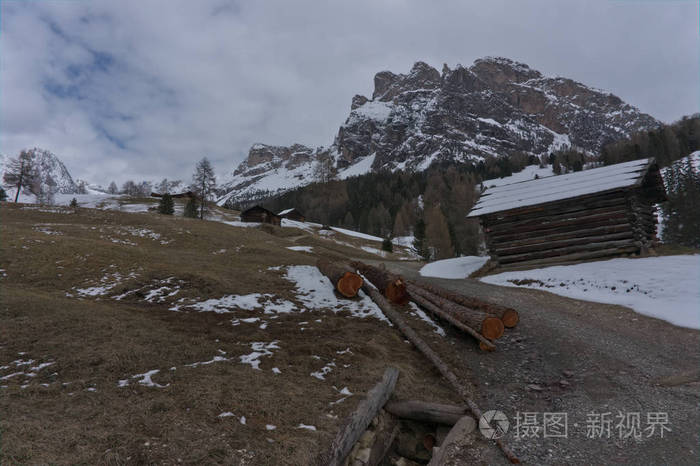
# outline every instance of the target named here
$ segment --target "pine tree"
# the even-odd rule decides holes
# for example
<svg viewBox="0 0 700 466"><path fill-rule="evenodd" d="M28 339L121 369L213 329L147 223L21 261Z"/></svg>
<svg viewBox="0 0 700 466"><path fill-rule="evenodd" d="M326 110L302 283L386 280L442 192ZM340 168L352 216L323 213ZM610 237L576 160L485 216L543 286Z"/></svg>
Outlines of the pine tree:
<svg viewBox="0 0 700 466"><path fill-rule="evenodd" d="M199 216L202 220L207 210L207 205L209 197L212 195L216 185L216 180L213 168L208 160L205 156L197 163L195 171L193 175L193 187L201 202Z"/></svg>
<svg viewBox="0 0 700 466"><path fill-rule="evenodd" d="M69 206L75 210L76 211L77 211L78 205L77 199L75 197L71 199Z"/></svg>
<svg viewBox="0 0 700 466"><path fill-rule="evenodd" d="M417 221L414 230L414 241L413 246L417 254L424 259L428 259L429 255L426 249L425 241L426 227L425 222L421 216Z"/></svg>
<svg viewBox="0 0 700 466"><path fill-rule="evenodd" d="M158 212L162 214L169 215L173 215L174 211L174 202L172 196L166 192L160 199L158 208Z"/></svg>
<svg viewBox="0 0 700 466"><path fill-rule="evenodd" d="M676 244L700 249L700 211L697 207L700 203L700 172L693 166L690 156L687 161L682 164L678 162L670 167L667 172L667 191L668 201L662 205L662 212L664 223L662 238L665 243Z"/></svg>
<svg viewBox="0 0 700 466"><path fill-rule="evenodd" d="M8 196L4 188L0 186L0 201L3 202L7 200Z"/></svg>
<svg viewBox="0 0 700 466"><path fill-rule="evenodd" d="M393 252L393 245L390 237L388 237L383 239L382 244L382 250L389 252Z"/></svg>
<svg viewBox="0 0 700 466"><path fill-rule="evenodd" d="M20 192L32 189L37 184L38 176L34 169L31 152L22 150L17 158L11 158L7 166L3 179L4 183L8 185L16 186L16 192L14 202L17 203Z"/></svg>
<svg viewBox="0 0 700 466"><path fill-rule="evenodd" d="M197 218L198 214L198 207L195 198L191 197L190 197L187 202L185 206L183 215L186 217L191 218Z"/></svg>
<svg viewBox="0 0 700 466"><path fill-rule="evenodd" d="M447 222L439 206L435 206L427 210L426 215L426 227L425 240L427 247L430 252L429 257L434 260L449 258L454 256L454 249L451 241L449 229Z"/></svg>
<svg viewBox="0 0 700 466"><path fill-rule="evenodd" d="M343 221L343 226L347 228L352 229L356 228L356 226L354 218L351 212L347 211Z"/></svg>
<svg viewBox="0 0 700 466"><path fill-rule="evenodd" d="M107 192L110 194L118 194L119 191L117 186L115 182L113 181L112 181L109 186Z"/></svg>

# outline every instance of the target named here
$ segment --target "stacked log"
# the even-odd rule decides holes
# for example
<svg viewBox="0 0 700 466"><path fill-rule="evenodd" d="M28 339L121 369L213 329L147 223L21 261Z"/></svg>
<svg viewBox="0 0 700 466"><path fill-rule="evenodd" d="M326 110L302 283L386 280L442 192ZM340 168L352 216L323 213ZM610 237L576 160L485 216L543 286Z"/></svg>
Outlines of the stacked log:
<svg viewBox="0 0 700 466"><path fill-rule="evenodd" d="M490 340L494 340L500 338L504 332L504 325L500 318L482 311L471 309L463 306L455 302L448 300L421 288L415 285L409 285L409 292L412 299L425 307L425 299L456 320L475 330L484 337Z"/></svg>
<svg viewBox="0 0 700 466"><path fill-rule="evenodd" d="M480 217L486 240L493 261L503 269L521 268L607 257L638 252L651 246L655 239L656 220L650 202L645 201L639 190L620 189L578 198L525 207L504 212L498 212Z"/></svg>
<svg viewBox="0 0 700 466"><path fill-rule="evenodd" d="M507 308L464 296L457 296L445 290L435 287L426 287L414 282L409 283L400 277L382 269L357 261L350 264L359 271L392 303L403 305L411 300L437 318L447 322L461 331L475 338L482 350L489 351L496 349L493 341L503 336L505 325L503 321L504 317L511 327L515 325L519 318L515 310Z"/></svg>
<svg viewBox="0 0 700 466"><path fill-rule="evenodd" d="M347 266L339 263L334 263L322 258L317 261L317 267L321 273L327 277L335 287L336 291L345 297L350 298L355 297L363 284L363 278Z"/></svg>
<svg viewBox="0 0 700 466"><path fill-rule="evenodd" d="M469 395L469 392L464 384L460 381L458 377L430 346L427 345L425 341L421 339L413 329L409 327L399 314L377 289L372 288L365 284L363 289L379 307L386 316L397 328L431 363L451 385L464 401L469 411L475 419L482 419L482 412L480 408ZM508 460L513 464L521 463L518 458L506 444L504 439L499 438L494 440Z"/></svg>
<svg viewBox="0 0 700 466"><path fill-rule="evenodd" d="M447 300L449 300L468 308L479 310L497 317L501 320L506 328L514 328L519 321L519 314L515 309L487 302L474 297L467 296L453 292L444 288L424 282L410 281L409 285L415 286L419 287Z"/></svg>
<svg viewBox="0 0 700 466"><path fill-rule="evenodd" d="M371 283L391 302L395 304L404 305L408 303L409 297L405 281L399 276L392 274L385 270L365 264L359 261L351 262L352 267L357 270Z"/></svg>

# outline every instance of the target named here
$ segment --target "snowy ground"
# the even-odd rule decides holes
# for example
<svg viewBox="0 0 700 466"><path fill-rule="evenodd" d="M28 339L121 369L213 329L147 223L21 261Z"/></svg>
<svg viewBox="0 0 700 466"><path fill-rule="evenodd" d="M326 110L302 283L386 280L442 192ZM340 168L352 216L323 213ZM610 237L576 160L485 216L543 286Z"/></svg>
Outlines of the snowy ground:
<svg viewBox="0 0 700 466"><path fill-rule="evenodd" d="M422 267L420 271L420 275L426 277L431 277L453 279L462 279L466 278L472 273L480 268L487 262L489 258L484 256L465 256L461 257L432 262Z"/></svg>
<svg viewBox="0 0 700 466"><path fill-rule="evenodd" d="M553 293L578 299L621 305L629 307L641 314L662 319L679 326L700 329L700 255L679 255L633 259L623 258L564 266L555 266L532 270L508 272L481 278L484 282L506 286L520 286L547 290Z"/></svg>

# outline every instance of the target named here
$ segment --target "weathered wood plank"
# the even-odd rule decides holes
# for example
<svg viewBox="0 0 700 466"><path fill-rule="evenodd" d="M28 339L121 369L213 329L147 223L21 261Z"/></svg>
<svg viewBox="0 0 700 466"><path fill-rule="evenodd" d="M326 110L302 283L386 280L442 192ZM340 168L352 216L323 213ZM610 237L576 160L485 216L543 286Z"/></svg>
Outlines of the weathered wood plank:
<svg viewBox="0 0 700 466"><path fill-rule="evenodd" d="M398 369L389 366L384 373L380 382L371 389L364 400L360 402L355 410L345 421L342 427L331 444L330 448L319 456L317 460L317 465L340 466L371 422L390 397L399 375Z"/></svg>

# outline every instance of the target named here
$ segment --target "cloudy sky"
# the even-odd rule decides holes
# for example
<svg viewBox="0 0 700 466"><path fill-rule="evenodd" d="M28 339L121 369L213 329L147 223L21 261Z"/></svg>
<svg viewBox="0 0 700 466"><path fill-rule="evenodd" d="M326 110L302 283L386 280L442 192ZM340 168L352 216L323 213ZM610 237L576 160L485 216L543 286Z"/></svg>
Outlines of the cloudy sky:
<svg viewBox="0 0 700 466"><path fill-rule="evenodd" d="M481 56L498 55L522 61L546 74L565 76L609 91L667 123L699 109L699 66L698 1L609 0L547 1L511 0L454 1L366 0L340 1L273 0L241 1L66 0L10 1L0 1L0 154L15 155L21 148L37 146L51 150L63 159L73 176L100 183L131 178L189 178L196 161L206 154L214 163L219 176L232 171L253 143L328 145L346 117L353 94L371 95L374 74L382 69L405 73L420 59L440 69L443 63L468 65Z"/></svg>

